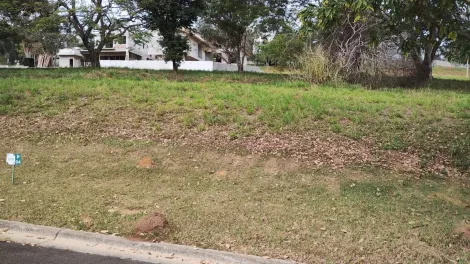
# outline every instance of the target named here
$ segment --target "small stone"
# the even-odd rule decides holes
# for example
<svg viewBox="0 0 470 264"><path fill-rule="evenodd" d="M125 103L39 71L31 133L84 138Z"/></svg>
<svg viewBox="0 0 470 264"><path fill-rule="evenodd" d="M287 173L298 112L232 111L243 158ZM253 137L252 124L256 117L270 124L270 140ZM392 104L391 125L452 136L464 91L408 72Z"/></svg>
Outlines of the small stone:
<svg viewBox="0 0 470 264"><path fill-rule="evenodd" d="M114 213L117 211L114 209L109 209L108 212L110 213Z"/></svg>
<svg viewBox="0 0 470 264"><path fill-rule="evenodd" d="M7 201L4 199L0 199L0 203L1 202Z"/></svg>
<svg viewBox="0 0 470 264"><path fill-rule="evenodd" d="M27 201L25 200L20 200L20 202L24 202L23 203Z"/></svg>
<svg viewBox="0 0 470 264"><path fill-rule="evenodd" d="M264 259L271 259L271 257L267 256L263 256Z"/></svg>
<svg viewBox="0 0 470 264"><path fill-rule="evenodd" d="M326 231L328 229L325 227L321 227L320 230L322 231Z"/></svg>
<svg viewBox="0 0 470 264"><path fill-rule="evenodd" d="M107 230L101 230L100 233L104 234L108 234L110 232Z"/></svg>
<svg viewBox="0 0 470 264"><path fill-rule="evenodd" d="M225 244L225 248L228 249L232 248L231 247L231 245L229 244Z"/></svg>
<svg viewBox="0 0 470 264"><path fill-rule="evenodd" d="M40 240L46 239L46 237L40 236L41 237L37 237L37 239L42 239Z"/></svg>
<svg viewBox="0 0 470 264"><path fill-rule="evenodd" d="M347 230L343 229L342 228L341 232L346 233L347 233Z"/></svg>
<svg viewBox="0 0 470 264"><path fill-rule="evenodd" d="M139 235L143 237L146 236L146 233L140 233Z"/></svg>

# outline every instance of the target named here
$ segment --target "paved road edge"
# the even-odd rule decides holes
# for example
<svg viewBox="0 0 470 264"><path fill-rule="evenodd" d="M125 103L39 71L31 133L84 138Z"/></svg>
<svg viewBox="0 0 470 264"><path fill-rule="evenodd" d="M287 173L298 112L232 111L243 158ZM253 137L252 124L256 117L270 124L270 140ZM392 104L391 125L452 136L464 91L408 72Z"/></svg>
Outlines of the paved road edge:
<svg viewBox="0 0 470 264"><path fill-rule="evenodd" d="M270 259L254 256L214 250L191 247L166 243L155 243L131 241L121 237L81 231L29 224L20 222L0 220L0 241L10 241L18 243L37 245L42 247L46 247L69 250L84 253L115 257L135 260L153 263L170 264L179 263L205 263L210 264L221 263L239 263L282 264L291 264L295 262L283 260Z"/></svg>

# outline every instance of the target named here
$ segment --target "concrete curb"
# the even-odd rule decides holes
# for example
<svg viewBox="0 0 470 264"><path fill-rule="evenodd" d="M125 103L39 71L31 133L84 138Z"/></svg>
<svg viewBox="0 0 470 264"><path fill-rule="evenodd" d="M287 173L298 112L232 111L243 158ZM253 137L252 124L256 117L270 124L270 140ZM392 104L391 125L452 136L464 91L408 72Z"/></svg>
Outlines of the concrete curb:
<svg viewBox="0 0 470 264"><path fill-rule="evenodd" d="M249 263L272 264L291 264L295 262L275 259L268 259L260 257L207 249L203 249L187 246L177 245L166 243L154 243L130 241L125 238L95 233L35 225L12 221L0 220L0 241L10 241L18 243L37 245L42 247L46 247L69 250L84 253L130 259L152 263L169 264L183 263L212 264L237 263L242 264Z"/></svg>

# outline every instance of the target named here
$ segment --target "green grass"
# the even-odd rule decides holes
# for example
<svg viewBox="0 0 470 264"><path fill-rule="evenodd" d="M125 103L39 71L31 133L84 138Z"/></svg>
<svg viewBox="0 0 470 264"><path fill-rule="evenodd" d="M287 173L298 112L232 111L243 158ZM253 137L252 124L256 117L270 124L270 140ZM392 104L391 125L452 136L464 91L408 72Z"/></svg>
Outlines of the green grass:
<svg viewBox="0 0 470 264"><path fill-rule="evenodd" d="M0 113L7 115L29 115L37 113L49 117L59 116L72 107L83 113L101 113L98 118L107 123L118 122L119 113L124 111L138 115L145 114L133 125L140 126L156 121L165 132L174 133L165 129L166 122L177 123L185 129L204 129L214 127L229 127L232 138L267 132L278 133L282 132L317 131L322 134L342 135L355 140L370 140L376 148L387 150L404 150L432 157L443 155L456 167L463 171L469 169L470 137L468 132L470 113L470 95L467 88L470 82L450 80L443 84L444 80L436 79L428 88L407 90L397 89L368 90L358 87L338 87L324 86L312 87L306 83L290 80L285 76L269 74L225 74L219 73L185 72L175 75L171 72L132 71L127 70L94 70L86 69L77 71L63 70L1 70L0 75L3 79L0 85ZM451 86L451 82L461 82L459 91L432 88L437 82L441 87Z"/></svg>
<svg viewBox="0 0 470 264"><path fill-rule="evenodd" d="M359 263L422 263L469 262L469 241L453 230L468 225L470 196L468 172L470 153L470 81L436 79L420 89L391 89L371 90L356 86L338 85L312 86L284 75L187 72L181 73L108 69L74 69L70 70L0 70L0 153L18 152L23 154L24 163L17 170L17 184L12 186L8 178L11 169L2 162L0 173L6 176L0 183L0 218L92 231L106 230L126 236L134 235L134 225L141 216L152 211L163 211L170 222L170 233L157 239L171 242L280 258L286 257L309 263ZM155 167L151 169L136 168L136 163L144 156L152 157ZM93 219L93 224L85 224L84 219ZM366 163L361 157L370 157Z"/></svg>

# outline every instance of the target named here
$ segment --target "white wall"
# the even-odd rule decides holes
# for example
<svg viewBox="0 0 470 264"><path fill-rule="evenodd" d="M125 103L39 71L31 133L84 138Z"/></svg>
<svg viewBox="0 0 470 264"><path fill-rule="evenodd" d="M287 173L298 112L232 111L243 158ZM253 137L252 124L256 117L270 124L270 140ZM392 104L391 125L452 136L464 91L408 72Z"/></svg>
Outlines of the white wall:
<svg viewBox="0 0 470 264"><path fill-rule="evenodd" d="M164 70L173 70L171 62L166 63L163 61L149 61L137 60L129 61L107 60L100 60L101 67L106 68L120 68L141 69ZM216 71L237 71L238 69L236 64L215 63L211 61L185 61L181 63L181 64L179 69L184 70ZM244 66L244 70L248 72L263 72L260 68L256 66Z"/></svg>
<svg viewBox="0 0 470 264"><path fill-rule="evenodd" d="M434 60L433 62L433 66L449 67L462 68L466 68L466 65L456 63L452 63L448 61L440 60Z"/></svg>
<svg viewBox="0 0 470 264"><path fill-rule="evenodd" d="M171 61L166 63L163 61L147 61L141 60L127 61L105 60L100 60L101 67L106 68L114 67L117 68L145 69L160 70L172 70L173 68ZM184 70L194 70L209 71L213 71L213 62L209 61L186 61L182 62L179 69Z"/></svg>
<svg viewBox="0 0 470 264"><path fill-rule="evenodd" d="M216 63L214 63L214 64L214 71L238 71L238 67L237 64ZM260 67L256 66L244 65L244 71L249 72L257 72L261 73L262 71Z"/></svg>

